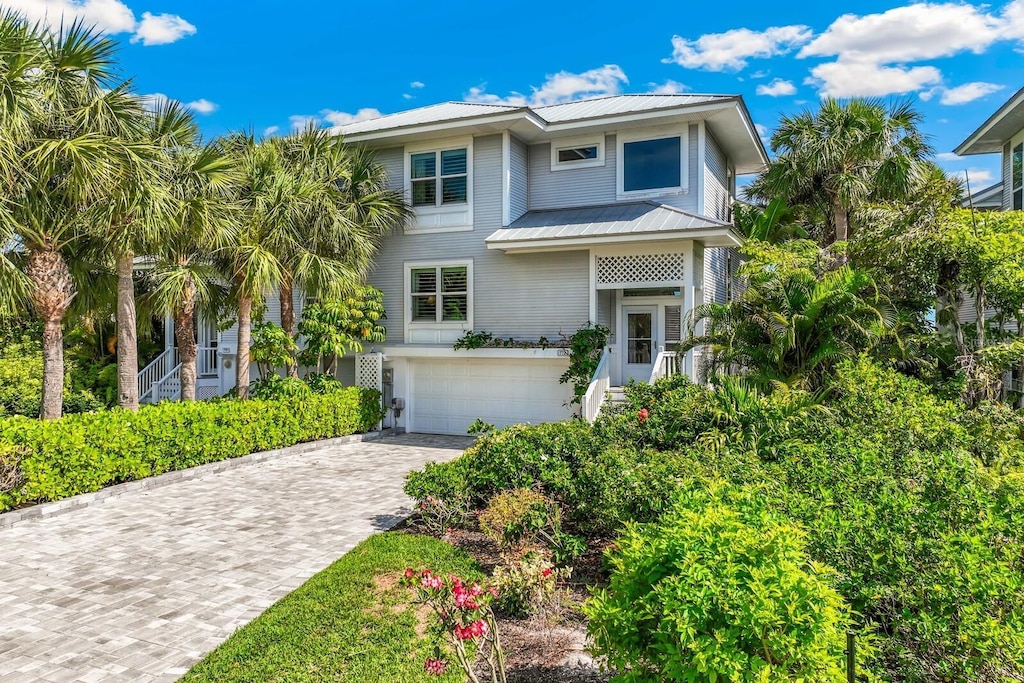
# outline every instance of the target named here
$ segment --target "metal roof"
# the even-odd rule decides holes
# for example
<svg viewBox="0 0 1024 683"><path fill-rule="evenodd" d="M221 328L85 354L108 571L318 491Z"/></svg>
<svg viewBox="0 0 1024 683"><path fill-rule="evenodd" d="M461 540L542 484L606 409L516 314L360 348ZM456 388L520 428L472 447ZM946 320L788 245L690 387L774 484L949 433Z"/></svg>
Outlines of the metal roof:
<svg viewBox="0 0 1024 683"><path fill-rule="evenodd" d="M975 131L954 150L957 155L969 155L995 153L1001 152L1003 145L1024 128L1024 87L1011 97Z"/></svg>
<svg viewBox="0 0 1024 683"><path fill-rule="evenodd" d="M405 111L380 117L338 126L335 130L346 135L450 121L524 110L526 108L504 105L458 102L445 102L437 104Z"/></svg>
<svg viewBox="0 0 1024 683"><path fill-rule="evenodd" d="M631 94L595 98L532 108L535 113L549 123L567 122L620 114L625 114L728 100L734 97L726 95L695 95L691 94L671 95Z"/></svg>
<svg viewBox="0 0 1024 683"><path fill-rule="evenodd" d="M996 209L1001 208L1003 199L1003 183L1000 181L988 187L973 193L962 200L961 205L965 207L971 207L979 209Z"/></svg>
<svg viewBox="0 0 1024 683"><path fill-rule="evenodd" d="M629 237L633 238L682 239L693 237L692 233L721 235L728 244L739 244L740 240L736 237L730 224L691 213L652 201L637 201L575 208L529 211L506 228L499 229L486 238L487 247L502 249L513 243L564 240L578 241L585 238Z"/></svg>

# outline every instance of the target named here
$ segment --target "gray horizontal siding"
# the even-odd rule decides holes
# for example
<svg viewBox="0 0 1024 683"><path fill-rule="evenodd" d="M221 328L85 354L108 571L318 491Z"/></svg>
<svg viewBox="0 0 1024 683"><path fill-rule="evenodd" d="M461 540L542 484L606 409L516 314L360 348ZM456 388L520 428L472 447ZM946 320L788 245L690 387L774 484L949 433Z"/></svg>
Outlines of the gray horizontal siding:
<svg viewBox="0 0 1024 683"><path fill-rule="evenodd" d="M740 283L737 272L742 260L740 255L735 249L722 247L704 249L704 266L703 283L704 301L722 304L736 298L740 292Z"/></svg>
<svg viewBox="0 0 1024 683"><path fill-rule="evenodd" d="M526 213L529 207L528 195L529 191L528 182L529 149L526 143L513 136L510 140L510 221L514 221Z"/></svg>
<svg viewBox="0 0 1024 683"><path fill-rule="evenodd" d="M728 163L726 156L709 130L705 137L704 200L704 215L723 221L729 222L731 215L731 199L728 187L729 180L727 171Z"/></svg>
<svg viewBox="0 0 1024 683"><path fill-rule="evenodd" d="M384 167L388 174L391 189L396 190L404 191L404 148L400 147L384 149L376 151L376 161Z"/></svg>
<svg viewBox="0 0 1024 683"><path fill-rule="evenodd" d="M587 322L589 307L589 266L587 252L511 255L487 249L484 240L492 232L502 227L502 140L499 135L474 138L473 180L474 230L463 232L416 234L396 233L386 237L369 278L369 283L384 291L387 316L387 345L403 345L405 317L404 264L408 261L472 259L474 278L473 304L475 329L500 336L533 339L543 336L553 339L561 332L570 333Z"/></svg>
<svg viewBox="0 0 1024 683"><path fill-rule="evenodd" d="M534 210L613 203L617 201L616 172L617 157L616 136L608 134L605 138L605 166L552 171L550 158L551 150L549 142L529 146L529 209ZM698 125L690 125L688 132L688 160L689 192L683 194L654 199L659 202L692 212L697 211L697 199L695 190L700 169L697 145Z"/></svg>

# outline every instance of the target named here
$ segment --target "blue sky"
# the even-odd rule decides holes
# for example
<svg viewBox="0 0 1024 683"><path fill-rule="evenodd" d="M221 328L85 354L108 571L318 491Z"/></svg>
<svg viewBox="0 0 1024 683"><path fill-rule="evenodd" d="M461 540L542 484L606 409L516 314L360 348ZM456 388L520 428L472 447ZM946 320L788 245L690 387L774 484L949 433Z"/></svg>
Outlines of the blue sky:
<svg viewBox="0 0 1024 683"><path fill-rule="evenodd" d="M975 189L999 178L997 156L957 159L949 152L1024 83L1024 0L983 4L936 2L769 3L740 0L722 3L643 2L629 7L620 3L450 2L439 3L247 2L176 2L172 0L9 0L3 4L35 18L80 17L112 33L123 45L121 56L126 75L133 76L139 93L177 99L193 106L209 136L240 128L278 134L313 117L328 125L448 100L504 101L543 104L594 95L656 91L741 94L767 136L780 115L812 107L822 95L909 97L918 105L941 162L951 173L969 169Z"/></svg>

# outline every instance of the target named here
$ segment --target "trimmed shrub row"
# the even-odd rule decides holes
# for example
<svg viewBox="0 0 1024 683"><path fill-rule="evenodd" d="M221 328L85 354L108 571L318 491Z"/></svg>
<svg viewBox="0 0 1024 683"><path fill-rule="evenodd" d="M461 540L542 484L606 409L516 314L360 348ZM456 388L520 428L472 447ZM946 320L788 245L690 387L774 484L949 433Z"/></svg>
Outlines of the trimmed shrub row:
<svg viewBox="0 0 1024 683"><path fill-rule="evenodd" d="M45 422L19 417L0 419L0 511L26 503L57 500L103 488L110 485L298 443L368 431L382 418L378 391L348 388L321 395L308 395L271 400L164 403L142 407L137 413L115 410L66 416L57 421Z"/></svg>

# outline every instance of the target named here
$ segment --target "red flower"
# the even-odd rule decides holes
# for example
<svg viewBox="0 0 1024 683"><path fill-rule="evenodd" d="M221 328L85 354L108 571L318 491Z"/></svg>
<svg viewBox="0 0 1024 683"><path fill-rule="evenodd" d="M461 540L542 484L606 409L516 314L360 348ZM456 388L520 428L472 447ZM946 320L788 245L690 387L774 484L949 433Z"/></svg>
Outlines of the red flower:
<svg viewBox="0 0 1024 683"><path fill-rule="evenodd" d="M446 669L447 663L442 660L434 658L427 658L424 667L426 672L431 675L435 675L439 676L444 674Z"/></svg>
<svg viewBox="0 0 1024 683"><path fill-rule="evenodd" d="M644 423L648 418L650 414L647 408L642 408L637 413L640 423Z"/></svg>
<svg viewBox="0 0 1024 683"><path fill-rule="evenodd" d="M554 571L550 568L545 568L542 572L542 576L545 578L549 577L553 572Z"/></svg>
<svg viewBox="0 0 1024 683"><path fill-rule="evenodd" d="M412 579L415 575L415 573L413 569L409 568L407 568L404 573L404 577L407 579Z"/></svg>

